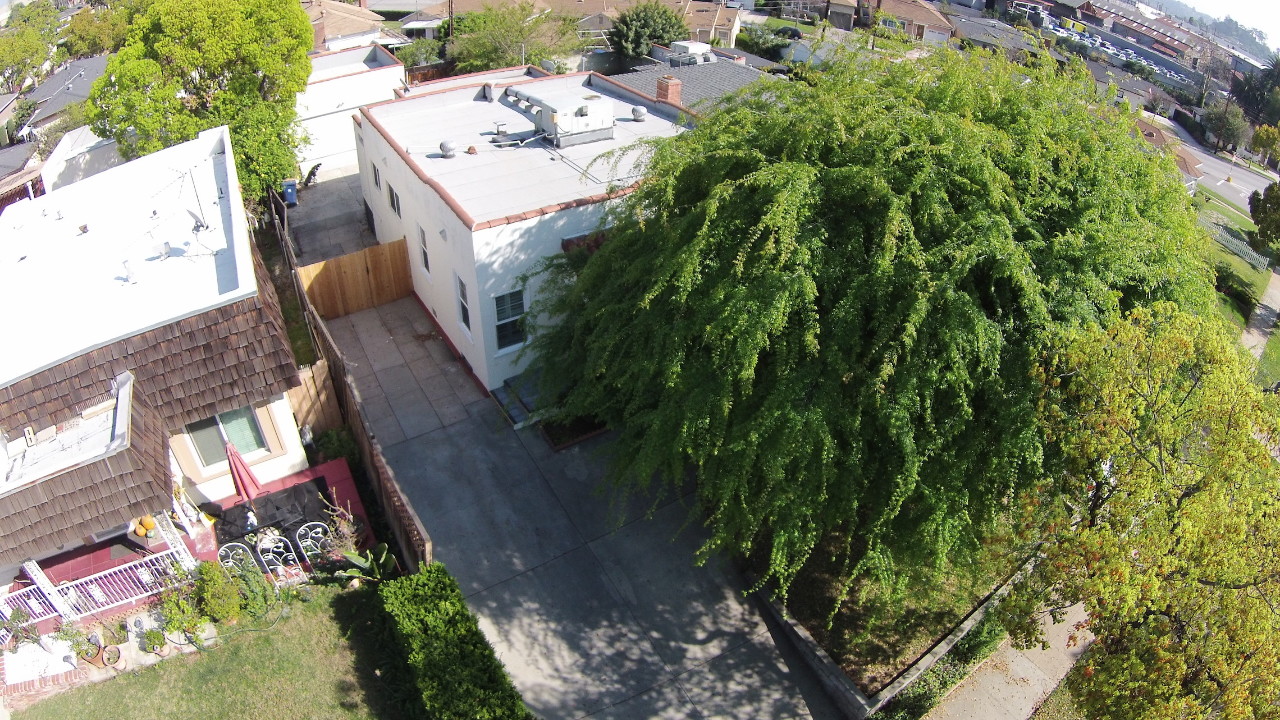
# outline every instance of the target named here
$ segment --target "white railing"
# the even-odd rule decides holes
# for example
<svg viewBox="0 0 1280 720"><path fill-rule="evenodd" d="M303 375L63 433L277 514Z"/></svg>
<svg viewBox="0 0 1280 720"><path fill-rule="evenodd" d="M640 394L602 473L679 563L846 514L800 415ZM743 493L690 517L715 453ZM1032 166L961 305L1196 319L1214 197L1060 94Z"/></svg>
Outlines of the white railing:
<svg viewBox="0 0 1280 720"><path fill-rule="evenodd" d="M66 604L71 607L77 618L92 614L156 594L189 581L178 566L183 556L176 550L171 549L147 557L64 585L59 585L56 590Z"/></svg>
<svg viewBox="0 0 1280 720"><path fill-rule="evenodd" d="M0 600L0 612L6 620L11 617L14 611L19 609L29 617L28 625L58 614L54 605L40 588L36 586L29 586L6 596ZM11 637L11 633L6 630L0 629L0 647L6 645Z"/></svg>

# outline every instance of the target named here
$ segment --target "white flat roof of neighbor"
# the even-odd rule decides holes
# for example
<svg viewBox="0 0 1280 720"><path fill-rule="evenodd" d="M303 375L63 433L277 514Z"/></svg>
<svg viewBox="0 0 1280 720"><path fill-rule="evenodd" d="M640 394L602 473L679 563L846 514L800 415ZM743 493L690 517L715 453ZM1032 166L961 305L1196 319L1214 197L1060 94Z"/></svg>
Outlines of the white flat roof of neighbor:
<svg viewBox="0 0 1280 720"><path fill-rule="evenodd" d="M103 345L257 294L246 219L226 127L205 131L196 139L134 160L5 210L0 217L0 329L5 351L0 353L0 388Z"/></svg>
<svg viewBox="0 0 1280 720"><path fill-rule="evenodd" d="M312 57L312 68L308 80L309 84L359 72L400 65L398 61L387 51L377 46L361 46L323 54Z"/></svg>
<svg viewBox="0 0 1280 720"><path fill-rule="evenodd" d="M628 185L641 175L641 150L631 149L614 158L593 162L607 153L627 148L643 138L672 137L684 129L670 119L676 114L669 106L660 106L594 75L550 76L518 82L519 88L560 107L571 107L587 96L599 96L612 102L616 122L613 137L558 150L540 139L518 147L499 148L491 144L497 122L504 122L506 131L514 140L535 135L535 120L530 110L518 109L505 93L495 102L484 99L483 88L460 88L436 94L417 96L364 109L385 129L391 142L404 148L425 174L441 186L477 224L561 203L598 195L613 187ZM447 140L456 144L456 158L443 159L438 144ZM632 107L643 106L649 114L643 123L632 120ZM498 80L498 88L512 83ZM466 153L469 147L475 147L475 155Z"/></svg>

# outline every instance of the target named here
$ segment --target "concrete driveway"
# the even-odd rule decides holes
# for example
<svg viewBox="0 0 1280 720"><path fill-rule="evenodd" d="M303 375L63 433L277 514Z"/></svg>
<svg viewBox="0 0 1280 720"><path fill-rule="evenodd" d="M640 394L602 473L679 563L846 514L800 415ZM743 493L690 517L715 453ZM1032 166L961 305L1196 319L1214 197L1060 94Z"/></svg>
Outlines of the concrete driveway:
<svg viewBox="0 0 1280 720"><path fill-rule="evenodd" d="M770 718L836 718L836 713L790 645L775 643L773 630L750 598L739 575L723 560L696 567L692 556L704 537L701 526L689 523L689 495L676 493L659 503L637 498L615 504L598 488L607 463L608 440L602 437L554 454L535 429L514 430L491 399L481 395L425 325L426 317L411 298L329 323L341 351L355 359L360 403L375 410L385 456L405 494L432 537L435 555L457 578L483 628L531 708L543 718Z"/></svg>

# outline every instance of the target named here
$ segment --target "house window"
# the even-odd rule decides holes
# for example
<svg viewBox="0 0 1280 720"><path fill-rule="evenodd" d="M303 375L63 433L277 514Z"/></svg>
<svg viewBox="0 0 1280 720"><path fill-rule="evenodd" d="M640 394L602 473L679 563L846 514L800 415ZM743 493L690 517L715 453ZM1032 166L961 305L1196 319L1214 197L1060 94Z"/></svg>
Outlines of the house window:
<svg viewBox="0 0 1280 720"><path fill-rule="evenodd" d="M465 283L461 278L457 278L459 308L460 320L468 331L471 330L469 314L469 306L467 298L467 289Z"/></svg>
<svg viewBox="0 0 1280 720"><path fill-rule="evenodd" d="M373 182L376 188L381 189L381 184L380 171L376 164L372 164L373 178Z"/></svg>
<svg viewBox="0 0 1280 720"><path fill-rule="evenodd" d="M244 407L219 414L211 418L188 425L186 429L195 447L201 463L206 467L227 461L226 444L230 441L242 455L268 448L263 433L252 407Z"/></svg>
<svg viewBox="0 0 1280 720"><path fill-rule="evenodd" d="M424 270L429 274L431 270L426 240L426 234L424 229L419 224L418 230L420 241L421 259Z"/></svg>
<svg viewBox="0 0 1280 720"><path fill-rule="evenodd" d="M390 206L399 218L401 215L401 211L400 200L398 194L391 185L387 182L388 195Z"/></svg>
<svg viewBox="0 0 1280 720"><path fill-rule="evenodd" d="M494 298L496 311L497 323L496 327L497 337L497 347L501 349L521 344L526 340L522 318L525 311L523 295L523 290L516 290Z"/></svg>

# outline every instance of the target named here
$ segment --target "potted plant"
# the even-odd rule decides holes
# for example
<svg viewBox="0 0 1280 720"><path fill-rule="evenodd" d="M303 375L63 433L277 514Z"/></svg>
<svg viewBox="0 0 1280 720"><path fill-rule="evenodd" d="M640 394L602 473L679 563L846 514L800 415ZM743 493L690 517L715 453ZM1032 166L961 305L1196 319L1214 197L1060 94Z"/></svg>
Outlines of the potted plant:
<svg viewBox="0 0 1280 720"><path fill-rule="evenodd" d="M67 642L76 656L98 667L104 667L102 659L102 645L97 635L87 636L83 630L75 625L68 623L61 623L52 635L54 639Z"/></svg>
<svg viewBox="0 0 1280 720"><path fill-rule="evenodd" d="M123 656L122 649L117 645L108 645L102 649L101 657L104 665L118 671L124 671L127 667L127 662Z"/></svg>
<svg viewBox="0 0 1280 720"><path fill-rule="evenodd" d="M142 646L145 651L154 653L162 657L168 655L167 643L167 639L163 631L156 628L152 628L144 632L142 638Z"/></svg>

